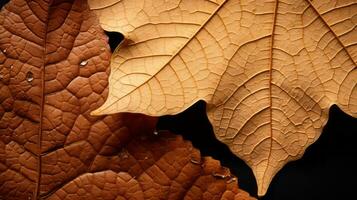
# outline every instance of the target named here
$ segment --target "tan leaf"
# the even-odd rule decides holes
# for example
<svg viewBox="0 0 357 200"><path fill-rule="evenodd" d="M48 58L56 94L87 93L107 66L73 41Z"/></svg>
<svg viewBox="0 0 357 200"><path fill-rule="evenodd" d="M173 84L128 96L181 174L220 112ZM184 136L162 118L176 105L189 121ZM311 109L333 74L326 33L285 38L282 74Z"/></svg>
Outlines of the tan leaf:
<svg viewBox="0 0 357 200"><path fill-rule="evenodd" d="M189 199L232 199L244 200L252 199L247 193L239 189L235 178L226 170L222 169L219 162L209 158L202 158L197 150L188 142L177 136L168 133L157 135L152 134L156 123L156 118L130 114L120 114L96 117L90 116L90 111L102 104L107 95L110 53L105 34L99 25L95 14L90 12L86 0L56 0L52 1L42 0L33 1L25 0L13 0L0 11L0 199L13 200L64 199L77 200L104 199L108 200L137 199L170 199L174 200Z"/></svg>
<svg viewBox="0 0 357 200"><path fill-rule="evenodd" d="M109 1L89 0L91 9L95 10L104 29L124 33L126 40L116 51L112 57L111 65L112 71L109 82L109 96L105 103L92 114L96 115L123 112L143 113L154 116L180 113L199 100L207 101L207 113L212 124L217 138L229 146L231 150L251 167L257 180L259 195L264 195L274 175L289 161L298 159L309 145L316 141L328 117L329 106L336 104L351 116L357 117L357 72L356 68L357 52L357 3L353 0L340 1L334 0L258 0L254 1L216 0L173 0L169 1L139 0L115 0Z"/></svg>

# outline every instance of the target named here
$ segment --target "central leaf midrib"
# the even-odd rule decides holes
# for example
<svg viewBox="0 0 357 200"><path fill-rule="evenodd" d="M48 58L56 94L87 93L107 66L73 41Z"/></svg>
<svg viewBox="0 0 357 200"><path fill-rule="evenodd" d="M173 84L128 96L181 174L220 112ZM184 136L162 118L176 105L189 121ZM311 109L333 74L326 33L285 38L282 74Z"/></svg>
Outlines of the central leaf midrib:
<svg viewBox="0 0 357 200"><path fill-rule="evenodd" d="M270 133L269 131L270 137L269 136L270 142L270 146L268 154L267 161L268 162L267 166L269 166L269 162L271 157L273 142L273 110L272 105L273 107L272 96L272 82L273 76L272 78L273 64L273 58L274 42L275 30L276 26L277 16L278 10L279 0L275 0L274 13L273 17L272 30L270 44L270 49L269 56L270 60L269 67L269 117ZM264 171L261 184L263 187L265 180L265 176L268 167L266 167L266 169Z"/></svg>
<svg viewBox="0 0 357 200"><path fill-rule="evenodd" d="M50 0L48 3L48 11L46 20L44 22L45 29L44 34L43 45L42 43L43 51L42 60L43 62L41 70L41 91L40 112L40 123L39 128L37 146L38 144L37 167L37 171L38 175L34 193L34 199L36 199L40 198L41 194L41 190L42 168L42 145L43 123L44 117L45 95L46 97L45 90L45 83L46 81L45 76L45 72L46 66L50 63L47 63L48 49L47 51L48 35L51 31L49 29L49 23L51 18L51 14L55 0ZM69 11L71 11L75 2L72 2ZM52 191L47 191L50 192Z"/></svg>

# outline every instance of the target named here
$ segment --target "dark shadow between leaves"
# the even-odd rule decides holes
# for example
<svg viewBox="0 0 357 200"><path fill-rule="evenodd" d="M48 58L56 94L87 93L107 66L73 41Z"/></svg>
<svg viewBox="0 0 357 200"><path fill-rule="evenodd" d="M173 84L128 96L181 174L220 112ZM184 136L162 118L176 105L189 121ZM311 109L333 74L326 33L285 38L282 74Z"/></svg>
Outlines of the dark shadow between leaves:
<svg viewBox="0 0 357 200"><path fill-rule="evenodd" d="M6 4L11 0L0 0L0 9Z"/></svg>
<svg viewBox="0 0 357 200"><path fill-rule="evenodd" d="M110 46L111 52L113 53L117 47L124 38L124 37L121 33L115 32L111 32L105 31L105 34L108 36L109 40L108 42Z"/></svg>
<svg viewBox="0 0 357 200"><path fill-rule="evenodd" d="M192 141L193 146L201 151L202 156L210 156L220 161L222 165L229 168L234 175L238 177L238 181L240 188L247 191L251 194L257 194L256 182L253 174L250 168L240 159L233 154L226 145L216 139L212 128L206 114L206 102L200 101L185 111L177 115L160 117L159 121L157 126L158 130L169 130L174 133L182 135L184 139Z"/></svg>

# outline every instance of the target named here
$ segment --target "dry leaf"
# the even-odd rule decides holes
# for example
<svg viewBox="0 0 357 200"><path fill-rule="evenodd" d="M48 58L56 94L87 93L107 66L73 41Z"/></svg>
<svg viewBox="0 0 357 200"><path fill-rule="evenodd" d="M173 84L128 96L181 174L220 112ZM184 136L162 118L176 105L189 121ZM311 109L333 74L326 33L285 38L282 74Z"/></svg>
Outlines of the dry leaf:
<svg viewBox="0 0 357 200"><path fill-rule="evenodd" d="M239 190L234 176L216 177L211 174L230 174L215 160L202 158L189 142L183 141L180 137L167 133L157 136L152 133L157 119L136 115L116 115L96 117L90 116L89 112L103 103L107 95L110 51L106 41L106 37L94 14L89 11L85 0L67 0L45 1L12 0L0 13L0 195L0 199L13 200L44 199L108 199L198 199L252 199L247 193Z"/></svg>
<svg viewBox="0 0 357 200"><path fill-rule="evenodd" d="M201 99L207 102L207 112L217 138L229 146L231 150L251 167L257 180L259 195L264 195L273 177L286 162L300 158L306 148L318 138L327 119L329 107L335 103L347 113L357 117L357 72L356 68L357 52L357 3L353 0L339 1L288 0L242 1L228 0L177 0L165 1L143 0L113 0L109 1L89 0L90 7L98 14L102 27L107 30L121 32L126 38L112 57L111 65L112 71L109 82L109 96L104 105L94 112L95 115L123 112L141 113L156 116L180 113Z"/></svg>
<svg viewBox="0 0 357 200"><path fill-rule="evenodd" d="M209 157L205 158L201 157L199 151L193 148L190 142L182 140L181 136L177 136L170 133L162 133L158 136L153 134L149 135L137 135L119 152L115 154L105 155L98 155L93 164L93 172L81 175L52 194L48 199L53 200L92 199L98 199L106 197L109 199L116 199L161 200L171 199L199 200L203 199L212 200L254 200L249 194L237 188L237 179L231 175L228 169L221 167L219 162Z"/></svg>

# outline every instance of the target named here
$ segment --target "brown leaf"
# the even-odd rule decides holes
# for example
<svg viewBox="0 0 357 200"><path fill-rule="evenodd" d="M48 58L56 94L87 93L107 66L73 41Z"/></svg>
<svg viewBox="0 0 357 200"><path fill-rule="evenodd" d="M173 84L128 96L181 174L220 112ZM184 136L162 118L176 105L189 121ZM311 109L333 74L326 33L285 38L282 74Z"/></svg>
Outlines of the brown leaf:
<svg viewBox="0 0 357 200"><path fill-rule="evenodd" d="M357 36L356 22L357 5L354 0L339 1L335 0L314 1L310 0L276 0L252 1L218 0L214 1L200 0L195 1L187 0L158 1L148 0L118 0L108 1L90 0L90 6L99 15L103 29L124 33L127 41L120 46L112 57L111 65L113 72L110 76L109 96L105 103L92 114L103 114L123 112L143 113L154 116L180 113L199 100L207 101L207 112L217 138L229 146L231 150L251 167L257 180L259 195L264 195L274 175L289 161L298 159L309 145L316 141L328 117L328 110L332 104L336 104L352 116L357 117Z"/></svg>
<svg viewBox="0 0 357 200"><path fill-rule="evenodd" d="M168 133L162 133L158 136L153 134L149 135L138 135L131 140L131 142L116 155L110 155L98 156L93 163L93 171L95 172L83 174L64 186L49 197L50 200L65 199L88 199L92 198L97 199L105 197L109 199L114 199L119 196L123 199L150 199L154 200L161 199L194 199L198 200L203 199L207 199L211 200L218 199L254 199L245 192L237 188L237 180L230 174L229 170L221 167L219 162L211 158L202 158L197 150L195 150L189 142L183 141L181 137ZM217 177L217 174L223 174L225 177Z"/></svg>
<svg viewBox="0 0 357 200"><path fill-rule="evenodd" d="M90 112L104 102L107 92L110 53L106 37L94 14L90 12L85 0L30 1L26 0L13 0L2 9L0 13L0 199L15 200L44 199L166 199L251 199L246 193L239 190L235 181L228 183L228 177L224 179L216 178L210 174L220 171L220 164L211 159L204 161L204 168L189 160L194 156L198 160L202 159L197 151L187 142L170 134L164 134L145 139L145 134L153 132L156 119L139 115L115 115L96 117L90 116Z"/></svg>

